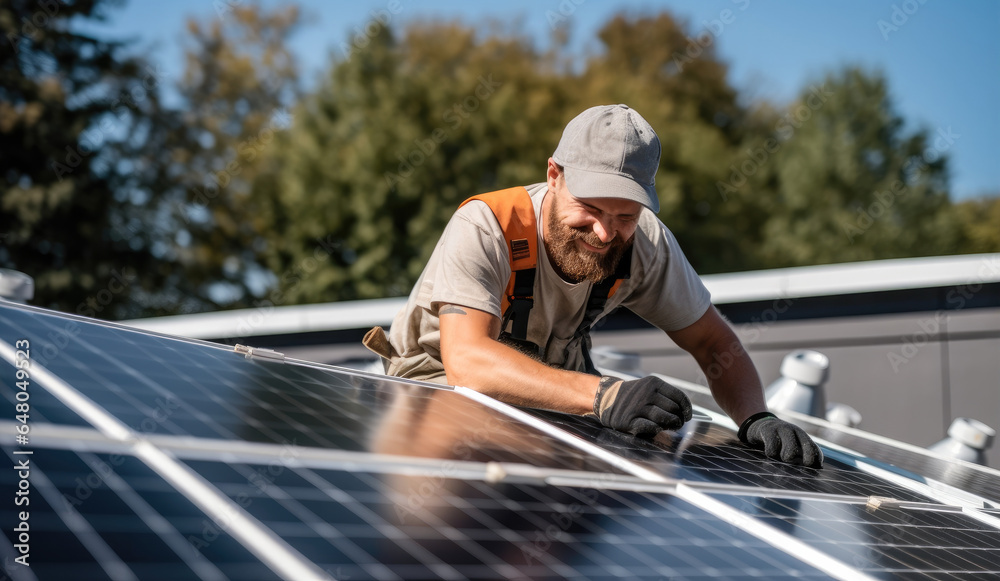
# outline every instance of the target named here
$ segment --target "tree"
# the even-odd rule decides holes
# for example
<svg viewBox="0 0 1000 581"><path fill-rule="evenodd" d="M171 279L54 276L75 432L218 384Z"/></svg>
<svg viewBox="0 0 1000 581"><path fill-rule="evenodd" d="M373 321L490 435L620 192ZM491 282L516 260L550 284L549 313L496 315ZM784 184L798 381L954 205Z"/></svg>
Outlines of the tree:
<svg viewBox="0 0 1000 581"><path fill-rule="evenodd" d="M261 263L261 251L266 247L265 224L250 197L252 185L261 177L263 157L275 145L275 136L291 125L290 109L298 97L298 70L286 43L302 21L297 7L290 6L266 12L256 5L226 6L226 10L206 22L187 21L186 71L178 88L184 104L167 142L154 149L171 152L162 162L170 169L170 176L158 182L164 198L172 200L174 210L169 216L178 234L171 248L184 278L172 281L172 286L192 301L186 310L213 310L251 305L255 296L262 296L272 275Z"/></svg>
<svg viewBox="0 0 1000 581"><path fill-rule="evenodd" d="M718 184L730 176L729 164L738 163L743 147L760 141L761 128L737 101L737 91L727 82L727 67L715 55L715 42L719 31L711 28L698 31L688 30L667 13L635 17L617 15L597 33L604 49L588 62L579 82L579 99L565 114L567 119L587 106L625 102L641 113L658 132L663 150L656 184L661 203L660 217L673 231L694 267L702 273L744 270L755 266L753 250L763 218L761 205L756 197L720 195Z"/></svg>
<svg viewBox="0 0 1000 581"><path fill-rule="evenodd" d="M157 288L161 283L155 234L139 226L150 221L151 200L145 191L135 189L133 158L139 139L150 132L160 106L156 90L163 79L157 70L127 53L125 44L74 32L71 20L102 20L113 3L97 0L74 2L11 0L0 5L0 30L5 31L0 48L0 195L0 266L23 271L35 278L35 305L93 316L116 318L127 312L132 298L144 288Z"/></svg>
<svg viewBox="0 0 1000 581"><path fill-rule="evenodd" d="M1000 195L993 195L964 201L955 205L954 210L957 215L957 219L962 229L962 243L961 252L966 253L989 253L1000 252Z"/></svg>
<svg viewBox="0 0 1000 581"><path fill-rule="evenodd" d="M771 163L775 178L776 196L768 199L768 218L764 226L764 242L760 250L763 264L773 267L948 254L958 251L959 231L948 210L947 169L948 130L904 132L904 121L894 108L883 76L849 67L804 90L776 124Z"/></svg>
<svg viewBox="0 0 1000 581"><path fill-rule="evenodd" d="M311 302L405 295L421 272L445 224L461 200L478 192L544 180L544 164L557 139L569 87L560 87L548 69L547 56L538 54L526 39L511 33L497 33L478 39L475 31L457 24L412 24L398 40L389 27L375 21L363 30L376 32L356 39L346 57L334 63L327 81L295 110L293 126L271 155L277 174L255 187L255 198L269 224L268 264L280 281L271 296L272 303Z"/></svg>

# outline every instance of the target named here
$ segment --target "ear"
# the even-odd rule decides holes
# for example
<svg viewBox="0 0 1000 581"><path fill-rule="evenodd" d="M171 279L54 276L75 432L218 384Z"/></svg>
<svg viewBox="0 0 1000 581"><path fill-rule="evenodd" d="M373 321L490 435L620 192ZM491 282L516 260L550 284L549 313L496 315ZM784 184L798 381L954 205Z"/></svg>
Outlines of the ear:
<svg viewBox="0 0 1000 581"><path fill-rule="evenodd" d="M551 157L548 159L547 174L547 182L549 189L554 191L559 180L563 178L563 172L555 161Z"/></svg>

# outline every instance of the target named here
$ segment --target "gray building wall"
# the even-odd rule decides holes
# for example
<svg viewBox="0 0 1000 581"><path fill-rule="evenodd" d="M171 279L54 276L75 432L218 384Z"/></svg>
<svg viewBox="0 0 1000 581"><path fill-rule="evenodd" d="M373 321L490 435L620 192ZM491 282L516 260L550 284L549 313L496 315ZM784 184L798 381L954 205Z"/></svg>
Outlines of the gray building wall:
<svg viewBox="0 0 1000 581"><path fill-rule="evenodd" d="M942 439L953 417L971 417L1000 430L1000 307L959 310L769 322L774 318L762 312L761 323L734 325L754 362L765 386L778 378L781 360L790 350L806 348L819 351L831 358L830 376L826 387L827 401L846 403L863 413L861 429L923 447ZM656 329L596 332L593 343L640 355L644 372L656 372L705 385L706 379L692 358ZM1000 448L986 452L991 467L1000 468Z"/></svg>

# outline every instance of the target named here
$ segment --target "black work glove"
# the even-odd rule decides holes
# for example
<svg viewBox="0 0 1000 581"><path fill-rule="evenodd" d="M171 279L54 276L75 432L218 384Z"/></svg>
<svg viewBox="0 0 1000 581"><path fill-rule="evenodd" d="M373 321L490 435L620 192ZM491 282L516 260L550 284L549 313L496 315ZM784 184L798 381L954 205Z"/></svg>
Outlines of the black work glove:
<svg viewBox="0 0 1000 581"><path fill-rule="evenodd" d="M628 381L606 376L601 379L594 403L594 413L603 425L638 436L651 437L665 429L676 429L692 418L692 405L687 396L679 389L658 378L650 376Z"/></svg>
<svg viewBox="0 0 1000 581"><path fill-rule="evenodd" d="M805 431L793 424L779 419L769 412L763 412L754 415L744 421L739 431L739 439L746 444L763 452L769 458L791 464L818 468L822 467L824 457L822 452Z"/></svg>

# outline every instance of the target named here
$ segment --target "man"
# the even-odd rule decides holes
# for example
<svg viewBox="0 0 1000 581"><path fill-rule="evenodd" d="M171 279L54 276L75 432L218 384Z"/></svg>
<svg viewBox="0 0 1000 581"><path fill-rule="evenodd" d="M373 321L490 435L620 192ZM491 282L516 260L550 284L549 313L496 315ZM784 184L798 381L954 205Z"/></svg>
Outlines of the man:
<svg viewBox="0 0 1000 581"><path fill-rule="evenodd" d="M625 306L659 328L695 358L707 376L715 400L740 427L739 438L775 460L820 467L823 454L804 431L767 413L757 372L733 331L711 304L709 293L685 258L674 237L655 214L660 208L653 180L659 164L660 143L651 126L636 112L623 104L590 108L568 123L556 151L548 161L546 183L489 194L468 201L454 214L403 310L394 319L387 342L378 327L366 339L366 344L387 358L388 375L463 385L508 403L593 416L607 426L641 436L652 436L662 429L676 429L691 418L691 403L682 391L653 376L629 381L597 375L589 359L590 326L617 306ZM530 234L520 239L510 233L519 226ZM516 269L518 259L532 261L530 269ZM732 361L722 367L715 361Z"/></svg>

